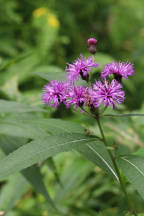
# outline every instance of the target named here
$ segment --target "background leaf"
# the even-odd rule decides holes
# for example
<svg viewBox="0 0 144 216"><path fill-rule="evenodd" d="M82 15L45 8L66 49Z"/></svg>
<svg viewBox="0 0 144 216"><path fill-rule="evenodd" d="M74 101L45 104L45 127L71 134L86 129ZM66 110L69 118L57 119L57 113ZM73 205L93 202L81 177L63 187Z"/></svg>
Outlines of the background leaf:
<svg viewBox="0 0 144 216"><path fill-rule="evenodd" d="M144 200L144 197L144 165L144 158L132 155L128 155L130 156L125 156L119 159L119 164L124 174L127 178L129 181L133 186L139 193Z"/></svg>

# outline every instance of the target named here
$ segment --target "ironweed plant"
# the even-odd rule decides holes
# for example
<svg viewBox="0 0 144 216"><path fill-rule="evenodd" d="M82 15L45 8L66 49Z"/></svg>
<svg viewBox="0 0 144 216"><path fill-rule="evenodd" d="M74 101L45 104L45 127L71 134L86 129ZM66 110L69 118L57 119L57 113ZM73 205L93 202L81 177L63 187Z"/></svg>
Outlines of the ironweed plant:
<svg viewBox="0 0 144 216"><path fill-rule="evenodd" d="M89 58L82 55L71 64L68 63L64 72L56 67L50 67L48 73L40 72L35 73L50 82L43 87L42 100L44 104L44 108L24 104L12 101L0 100L0 150L2 150L0 164L0 180L2 180L3 188L0 194L0 209L3 214L7 214L15 206L17 202L26 192L30 184L40 193L46 198L46 204L40 208L47 210L52 216L67 215L80 215L92 215L105 215L105 210L109 204L102 200L102 205L99 201L96 203L95 198L97 191L96 182L100 182L100 190L112 191L111 186L111 178L114 177L114 188L118 191L114 195L117 201L109 205L112 211L107 215L113 215L113 207L117 205L116 214L120 211L119 215L135 215L143 216L138 213L142 211L140 195L144 200L144 151L143 144L135 132L135 130L132 130L134 140L130 139L129 146L133 141L141 147L139 149L135 148L135 152L130 151L128 146L120 145L123 133L127 137L128 130L121 132L120 127L129 129L125 123L125 119L129 118L130 127L134 127L137 122L133 117L140 119L144 114L138 113L126 113L122 105L127 98L124 88L125 84L130 76L134 75L134 71L133 64L126 62L114 62L106 64L103 68L99 67L100 62L97 62L97 40L91 37L88 41ZM59 177L56 166L53 157L60 153L72 151L73 149L81 155L76 161L77 155L74 158L74 164L68 166L65 176L66 181L61 181L61 176ZM86 116L87 120L91 119L97 125L93 128L94 134L86 125L84 129L82 122L78 124L72 121L65 120L51 117L56 110L60 113L61 108L70 114L74 111L79 116ZM52 170L56 181L61 189L56 189L54 202L45 185L47 174L47 168ZM88 178L90 174L90 165L88 161L99 167L110 176L110 180L105 178L103 179L104 174L99 173L92 178ZM69 208L61 205L61 201L70 190L73 191L74 201L70 202ZM120 117L123 121L119 127L114 129L113 124L109 126L110 137L105 129L105 122L114 123L115 127ZM91 202L88 202L94 188L94 203L91 209ZM78 210L77 200L84 204L82 212ZM129 191L132 187L138 192L140 196L135 192L135 198L133 199L134 192ZM78 181L80 190L73 190ZM119 141L115 136L114 131L119 134ZM82 198L84 193L88 192L87 198ZM3 185L3 180L8 178L8 182ZM117 183L120 184L120 190L116 189ZM118 194L123 191L120 201ZM72 214L70 213L73 205L77 207L72 210ZM143 122L140 122L140 134ZM67 165L67 158L62 160ZM122 200L124 204L118 206ZM81 184L84 179L86 184ZM44 170L44 176L40 173ZM137 205L140 199L140 207ZM85 161L82 157L89 159ZM88 204L85 209L85 203L89 203ZM108 112L113 109L113 113ZM69 160L73 161L73 154L71 159ZM132 186L129 190L130 182ZM105 188L102 185L107 184Z"/></svg>
<svg viewBox="0 0 144 216"><path fill-rule="evenodd" d="M130 212L135 215L138 215L136 211L134 206L132 206L130 198L126 190L126 186L121 171L121 169L117 161L116 154L116 146L109 146L101 123L101 118L105 116L114 116L112 117L120 116L122 117L132 115L130 114L118 114L105 115L106 107L112 106L114 111L116 110L118 105L123 103L126 98L125 93L123 86L123 79L127 79L134 74L134 69L132 64L128 62L113 62L105 65L102 70L100 76L98 80L92 81L91 76L92 69L96 68L99 66L98 62L95 62L93 55L85 59L83 55L80 55L80 58L76 59L72 64L68 64L66 71L66 79L63 81L53 80L48 84L44 86L43 91L42 99L44 104L48 106L53 106L56 110L60 104L64 104L66 108L79 109L82 114L85 113L92 117L96 119L99 130L101 134L101 137L88 137L92 139L88 141L88 143L100 141L104 144L104 148L108 155L109 159L112 164L112 168L109 164L106 159L95 150L95 144L87 144L88 148L92 150L96 157L98 157L105 164L115 177L119 183L122 191L123 191ZM133 173L134 168L137 172L135 181L134 185L136 185L136 178L139 182L139 175L142 175L144 178L143 172L141 169L140 158L135 157L131 156L124 156L121 160L122 167L126 166L128 170L128 179ZM96 54L97 40L94 38L88 38L88 49L91 54L94 55ZM76 84L79 79L86 80L86 85L84 86ZM76 142L83 142L84 139L80 140L76 140ZM79 148L83 149L83 144ZM93 157L91 154L88 156Z"/></svg>

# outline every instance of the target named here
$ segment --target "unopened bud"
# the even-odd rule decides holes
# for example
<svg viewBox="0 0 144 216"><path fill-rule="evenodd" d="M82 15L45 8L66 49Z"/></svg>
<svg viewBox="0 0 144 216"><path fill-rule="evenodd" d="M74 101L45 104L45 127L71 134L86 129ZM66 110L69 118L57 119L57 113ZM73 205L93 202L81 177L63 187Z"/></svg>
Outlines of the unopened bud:
<svg viewBox="0 0 144 216"><path fill-rule="evenodd" d="M91 54L95 54L96 52L97 40L94 38L89 38L88 41L88 49Z"/></svg>

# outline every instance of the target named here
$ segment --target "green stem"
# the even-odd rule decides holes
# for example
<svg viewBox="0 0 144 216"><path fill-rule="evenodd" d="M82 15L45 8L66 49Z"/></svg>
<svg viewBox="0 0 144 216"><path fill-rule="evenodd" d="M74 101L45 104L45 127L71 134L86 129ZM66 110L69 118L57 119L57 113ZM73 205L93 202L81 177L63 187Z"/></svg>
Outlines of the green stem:
<svg viewBox="0 0 144 216"><path fill-rule="evenodd" d="M129 206L130 211L136 216L138 216L134 209L133 208L129 199L129 197L126 190L125 185L122 178L117 164L115 158L112 153L110 149L106 148L112 161L116 172L118 177L121 188L124 194L126 199ZM103 139L103 142L106 147L108 147L108 145L106 140L104 134L99 118L99 116L96 117L96 118L100 132Z"/></svg>

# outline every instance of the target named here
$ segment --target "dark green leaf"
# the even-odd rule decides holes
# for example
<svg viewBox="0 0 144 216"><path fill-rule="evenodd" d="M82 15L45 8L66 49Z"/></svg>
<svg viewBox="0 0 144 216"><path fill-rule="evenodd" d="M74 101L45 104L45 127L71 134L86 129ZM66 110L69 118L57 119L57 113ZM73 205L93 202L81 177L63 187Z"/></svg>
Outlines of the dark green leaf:
<svg viewBox="0 0 144 216"><path fill-rule="evenodd" d="M26 169L22 171L23 176L25 177L32 186L46 198L51 205L52 206L54 207L54 205L47 191L43 182L41 172L40 174L40 169L37 165L33 165L33 166ZM20 138L5 136L0 136L0 147L4 152L4 153L8 155L9 154L17 149L21 146L23 146L26 142L26 140L21 138L20 140ZM1 160L0 162L1 164Z"/></svg>
<svg viewBox="0 0 144 216"><path fill-rule="evenodd" d="M2 188L0 195L0 209L6 211L6 212L13 208L16 204L19 199L21 198L28 188L29 185L25 178L21 175L20 174L12 176L11 176L8 181Z"/></svg>
<svg viewBox="0 0 144 216"><path fill-rule="evenodd" d="M124 174L127 178L129 181L133 186L139 193L144 200L144 158L132 155L127 155L129 156L122 157L118 160L119 162L119 164Z"/></svg>
<svg viewBox="0 0 144 216"><path fill-rule="evenodd" d="M81 145L81 148L84 144L94 141L92 142L97 142L95 138L88 137L84 135L74 133L76 134L65 134L57 136L58 135L45 137L27 144L21 147L15 151L11 153L6 157L0 161L0 179L4 179L11 174L22 170L33 165L34 164L42 161L61 152L69 151L78 146L79 145Z"/></svg>
<svg viewBox="0 0 144 216"><path fill-rule="evenodd" d="M106 114L102 116L111 117L126 117L139 116L144 116L144 114L139 114L132 113L128 114Z"/></svg>
<svg viewBox="0 0 144 216"><path fill-rule="evenodd" d="M84 133L84 128L78 124L71 122L59 119L54 119L50 118L46 119L42 118L37 119L23 118L23 119L20 117L16 117L11 119L8 118L0 121L0 133L2 134L6 134L21 137L33 138L37 138L42 136L46 136L48 134L46 133L58 134L66 132L71 133Z"/></svg>
<svg viewBox="0 0 144 216"><path fill-rule="evenodd" d="M96 143L92 143L85 145L81 148L81 146L79 146L75 149L79 152L85 157L92 162L107 172L111 175L114 176L118 181L118 179L117 175L113 166L113 164L109 155L103 143L102 142L98 142Z"/></svg>

